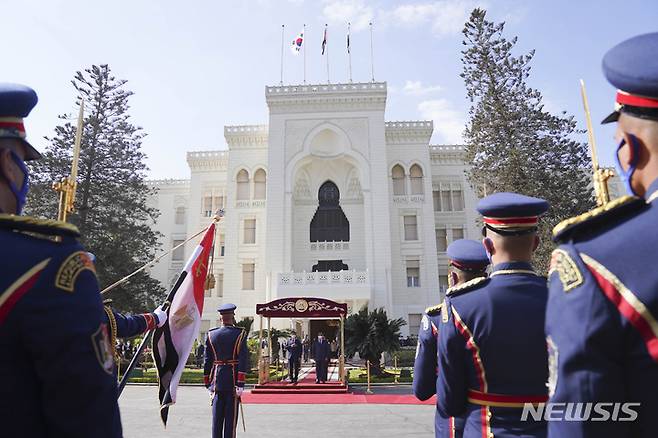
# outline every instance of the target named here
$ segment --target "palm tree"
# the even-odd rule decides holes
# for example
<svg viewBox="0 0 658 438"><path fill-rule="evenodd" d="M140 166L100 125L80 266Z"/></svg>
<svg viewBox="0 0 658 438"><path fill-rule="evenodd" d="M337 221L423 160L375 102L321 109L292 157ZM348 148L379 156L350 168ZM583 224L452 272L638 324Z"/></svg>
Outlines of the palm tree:
<svg viewBox="0 0 658 438"><path fill-rule="evenodd" d="M359 357L370 361L372 373L379 376L383 374L380 361L383 352L392 353L400 349L399 336L401 327L407 324L402 318L390 320L383 308L375 309L370 313L365 305L358 313L350 315L345 321L345 354L351 359L358 351Z"/></svg>
<svg viewBox="0 0 658 438"><path fill-rule="evenodd" d="M272 345L270 350L271 352L271 360L274 358L278 358L280 346L279 345L279 338L286 338L290 336L293 331L289 329L279 330L275 328L271 328L271 339ZM268 330L263 328L263 339L268 340ZM259 335L258 331L255 331L250 337L258 339Z"/></svg>
<svg viewBox="0 0 658 438"><path fill-rule="evenodd" d="M235 326L242 328L246 331L247 335L251 332L252 324L253 326L254 318L252 317L245 317L240 320L240 321L235 323Z"/></svg>

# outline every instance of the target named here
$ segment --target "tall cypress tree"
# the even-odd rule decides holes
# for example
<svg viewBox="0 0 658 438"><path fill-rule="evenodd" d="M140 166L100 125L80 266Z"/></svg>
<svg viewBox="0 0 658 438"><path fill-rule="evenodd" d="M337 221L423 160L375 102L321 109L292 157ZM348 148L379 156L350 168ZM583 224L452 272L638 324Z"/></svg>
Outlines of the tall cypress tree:
<svg viewBox="0 0 658 438"><path fill-rule="evenodd" d="M462 76L466 86L467 96L471 103L469 118L464 135L466 146L466 159L470 167L466 174L478 196L505 191L515 192L546 199L552 205L540 225L541 244L535 255L535 263L540 270L547 268L553 246L550 240L552 227L562 219L582 213L594 206L590 175L591 164L587 145L576 140L577 135L583 132L577 129L575 119L564 112L556 116L544 109L541 92L527 85L534 51L516 56L512 53L517 41L516 36L510 40L503 37L504 22L496 23L486 20L486 10L474 9L463 31Z"/></svg>
<svg viewBox="0 0 658 438"><path fill-rule="evenodd" d="M84 246L96 256L96 268L101 288L129 274L152 258L159 247L158 234L150 228L160 213L146 203L151 192L145 182L146 167L144 154L141 150L141 142L144 136L142 129L132 124L128 111L128 100L133 93L125 88L126 81L115 78L107 65L94 65L82 72L77 72L72 83L85 103L84 127L80 153L75 211L68 219L80 229ZM60 116L61 124L55 128L55 136L46 138L48 145L43 157L32 165L32 183L27 210L28 214L50 218L57 218L58 198L51 188L52 183L70 174L76 123L65 116ZM150 310L161 300L165 292L157 281L142 272L108 294L117 308L134 311Z"/></svg>

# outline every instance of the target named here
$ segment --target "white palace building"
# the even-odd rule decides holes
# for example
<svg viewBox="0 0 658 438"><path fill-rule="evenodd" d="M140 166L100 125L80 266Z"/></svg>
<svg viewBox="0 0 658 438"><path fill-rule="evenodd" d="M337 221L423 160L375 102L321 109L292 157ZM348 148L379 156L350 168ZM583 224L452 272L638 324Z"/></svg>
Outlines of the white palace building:
<svg viewBox="0 0 658 438"><path fill-rule="evenodd" d="M201 336L218 323L217 306L225 301L237 304L237 317L254 316L256 304L286 297L320 297L347 304L350 313L364 306L385 308L391 317L401 317L409 323L402 330L404 335L417 333L424 308L439 303L447 286L446 245L458 238L479 238L475 209L476 197L465 178L462 146L429 144L434 124L429 121L385 121L387 86L385 82L359 83L265 87L265 96L269 111L269 125L225 126L224 133L229 150L187 152L190 179L151 181L158 192L150 202L162 213L155 227L163 236L163 247L171 248L208 225L217 209L225 208L225 216L219 226L214 262L215 288L206 292ZM196 241L179 248L152 269L150 274L168 288L173 283ZM307 320L290 323L305 333L315 332Z"/></svg>

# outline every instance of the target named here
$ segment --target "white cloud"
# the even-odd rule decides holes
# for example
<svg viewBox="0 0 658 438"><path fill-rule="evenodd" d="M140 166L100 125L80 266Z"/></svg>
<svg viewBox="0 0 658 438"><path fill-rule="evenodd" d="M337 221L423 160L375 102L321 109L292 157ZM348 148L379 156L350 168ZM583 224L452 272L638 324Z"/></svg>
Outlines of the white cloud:
<svg viewBox="0 0 658 438"><path fill-rule="evenodd" d="M356 31L364 29L368 27L373 18L373 9L365 4L363 0L328 0L323 10L323 15L328 24L332 24L346 26L348 22L351 23L352 29Z"/></svg>
<svg viewBox="0 0 658 438"><path fill-rule="evenodd" d="M435 2L419 3L410 3L399 6L391 11L385 12L382 15L385 24L391 25L414 26L429 24L434 34L438 36L445 36L457 34L461 31L471 12L476 7L485 7L487 3L483 0L440 0Z"/></svg>
<svg viewBox="0 0 658 438"><path fill-rule="evenodd" d="M418 110L422 118L434 121L434 132L440 136L440 141L449 144L463 144L463 132L465 124L465 118L463 114L453 108L452 104L446 99L439 99L422 101L418 105Z"/></svg>
<svg viewBox="0 0 658 438"><path fill-rule="evenodd" d="M403 92L407 94L417 96L429 94L440 91L443 87L428 85L424 86L421 81L415 81L407 80L403 88Z"/></svg>

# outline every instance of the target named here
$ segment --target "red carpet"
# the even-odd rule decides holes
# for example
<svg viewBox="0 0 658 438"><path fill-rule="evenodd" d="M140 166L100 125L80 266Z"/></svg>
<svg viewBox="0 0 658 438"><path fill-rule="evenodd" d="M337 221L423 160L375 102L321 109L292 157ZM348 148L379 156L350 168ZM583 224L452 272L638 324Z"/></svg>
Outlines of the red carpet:
<svg viewBox="0 0 658 438"><path fill-rule="evenodd" d="M408 394L355 394L351 393L339 394L273 394L269 393L265 394L253 394L250 392L245 392L242 397L244 404L403 404L434 405L436 402L435 396L424 402L418 400L415 396Z"/></svg>

